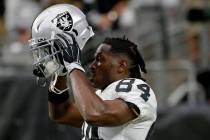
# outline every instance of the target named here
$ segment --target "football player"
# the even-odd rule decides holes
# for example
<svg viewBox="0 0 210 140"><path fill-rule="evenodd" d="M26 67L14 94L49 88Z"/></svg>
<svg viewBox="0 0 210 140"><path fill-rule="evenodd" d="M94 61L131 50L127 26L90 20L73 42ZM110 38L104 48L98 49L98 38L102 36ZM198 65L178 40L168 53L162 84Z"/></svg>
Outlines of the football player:
<svg viewBox="0 0 210 140"><path fill-rule="evenodd" d="M42 28L44 21L40 22L40 19L45 20L43 14L36 19L32 28L38 32L42 32L38 29L48 30L43 34L39 34L39 39L32 43L30 47L35 56L36 61L35 66L36 68L34 74L39 77L46 77L53 76L52 81L49 87L48 97L49 103L49 115L52 120L59 123L68 124L73 126L82 127L82 132L83 140L144 140L148 138L153 125L157 116L157 104L155 94L151 88L142 77L142 73L147 73L145 63L140 53L137 48L137 45L125 38L106 38L98 47L95 53L94 61L91 63L90 68L92 73L90 82L80 61L81 55L81 50L88 39L93 35L91 28L87 24L78 30L76 25L83 25L83 21L73 19L76 13L78 19L82 14L70 6L65 7L67 8L60 8L64 5L59 5L59 11L55 17L50 22L54 21L58 22L61 18L68 17L68 20L71 20L69 27L61 28L61 24L57 24L51 23L55 29L49 28ZM83 39L78 37L85 31L87 32ZM69 87L71 87L72 95L69 95ZM37 33L31 35L37 37ZM46 32L51 34L47 37ZM53 13L47 12L48 13L52 16ZM79 21L80 24L75 23ZM63 30L62 32L58 30ZM85 42L80 42L84 40Z"/></svg>

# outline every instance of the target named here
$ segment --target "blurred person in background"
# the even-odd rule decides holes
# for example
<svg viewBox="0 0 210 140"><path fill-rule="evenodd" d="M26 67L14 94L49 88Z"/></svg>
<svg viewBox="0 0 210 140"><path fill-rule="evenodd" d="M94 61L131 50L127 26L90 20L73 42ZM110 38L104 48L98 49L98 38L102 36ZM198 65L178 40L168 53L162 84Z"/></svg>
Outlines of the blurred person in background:
<svg viewBox="0 0 210 140"><path fill-rule="evenodd" d="M0 4L0 36L4 35L5 33L5 29L4 20L2 19L4 19L5 5L5 1L1 1Z"/></svg>
<svg viewBox="0 0 210 140"><path fill-rule="evenodd" d="M34 71L34 75L40 78L46 78L52 75L52 80L49 86L48 98L49 108L49 115L51 119L58 123L66 124L82 128L82 133L83 139L114 140L127 139L140 140L144 140L148 138L152 129L157 116L157 104L155 95L153 91L143 78L142 74L147 72L144 60L137 48L137 45L124 37L122 38L106 38L98 47L95 53L94 61L91 63L90 68L92 73L90 82L81 63L81 50L93 34L90 26L88 26L85 16L79 9L70 5L55 5L47 9L40 14L33 23L32 34L33 38L41 37L40 39L34 40L29 46L35 56L35 61L38 62ZM68 87L72 87L72 94L69 95ZM59 63L60 67L55 68ZM52 36L54 37L52 41Z"/></svg>
<svg viewBox="0 0 210 140"><path fill-rule="evenodd" d="M118 29L122 27L128 26L132 26L135 21L135 13L133 7L129 7L130 4L129 3L133 0L105 0L107 1L101 0L84 0L85 6L86 6L87 18L92 26L97 30L100 31L108 31Z"/></svg>
<svg viewBox="0 0 210 140"><path fill-rule="evenodd" d="M135 16L134 7L136 7L140 3L136 0L105 0L107 1L101 0L46 0L42 2L42 6L43 4L45 8L55 4L67 3L75 6L82 10L86 15L87 13L87 18L92 26L97 30L100 31L109 31L121 28L122 27L130 27L134 25L135 21ZM131 1L135 1L136 2L131 2Z"/></svg>
<svg viewBox="0 0 210 140"><path fill-rule="evenodd" d="M197 80L203 87L205 91L206 95L206 99L210 104L210 64L209 66L210 59L210 55L209 42L210 36L209 25L208 21L210 20L210 17L208 13L210 5L208 0L204 1L186 0L184 4L185 4L187 11L186 17L188 21L187 28L187 39L189 54L189 58L196 68L196 76Z"/></svg>
<svg viewBox="0 0 210 140"><path fill-rule="evenodd" d="M49 7L56 4L70 4L75 6L79 8L79 9L83 9L84 8L83 4L83 0L42 0L41 3L45 8Z"/></svg>
<svg viewBox="0 0 210 140"><path fill-rule="evenodd" d="M3 63L14 65L20 65L24 66L31 65L32 59L28 52L27 45L28 45L28 41L31 37L31 25L36 16L38 15L41 10L40 5L37 3L33 1L14 1L13 5L10 5L10 9L7 9L5 14L6 16L6 21L9 40L8 39L8 44L4 44L6 45L2 48L2 58ZM10 1L7 1L7 4L11 4ZM15 8L10 11L9 11L11 8ZM9 6L5 6L8 7L9 7Z"/></svg>

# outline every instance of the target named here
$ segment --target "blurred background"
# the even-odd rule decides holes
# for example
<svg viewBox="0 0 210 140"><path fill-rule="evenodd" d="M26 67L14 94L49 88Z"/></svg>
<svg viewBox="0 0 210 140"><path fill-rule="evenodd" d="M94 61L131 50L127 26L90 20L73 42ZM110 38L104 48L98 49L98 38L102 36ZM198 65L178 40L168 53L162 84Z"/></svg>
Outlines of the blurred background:
<svg viewBox="0 0 210 140"><path fill-rule="evenodd" d="M32 65L33 61L30 53L27 49L27 44L31 34L31 25L35 17L44 9L54 4L61 3L67 3L75 5L81 9L87 16L88 21L93 27L95 34L94 38L88 42L83 51L83 65L88 69L88 64L91 62L93 53L98 44L107 36L114 37L121 37L126 36L131 40L137 43L147 63L148 74L144 75L156 94L158 102L158 119L151 139L154 140L209 140L210 136L209 132L210 128L210 28L210 0L1 0L0 3L0 140L77 140L81 139L81 134L80 129L64 125L55 124L48 119L47 96L47 88L37 87L35 78L32 74Z"/></svg>

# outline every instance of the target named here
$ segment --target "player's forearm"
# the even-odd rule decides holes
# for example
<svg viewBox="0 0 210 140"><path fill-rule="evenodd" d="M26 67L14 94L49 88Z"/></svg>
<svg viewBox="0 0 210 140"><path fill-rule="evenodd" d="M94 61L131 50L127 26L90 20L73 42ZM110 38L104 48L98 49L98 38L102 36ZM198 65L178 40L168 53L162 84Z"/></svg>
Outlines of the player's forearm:
<svg viewBox="0 0 210 140"><path fill-rule="evenodd" d="M59 99L61 95L61 94L65 94L63 93L60 94L57 90L63 91L64 90L67 88L66 83L66 76L54 76L52 79L49 89L48 94L48 101L49 99L48 105L49 111L49 115L52 120L56 120L63 116L65 114L67 106L69 105L69 100L64 101L66 102L61 103L57 104L59 103L52 103ZM55 91L59 93L54 93ZM67 96L66 98L68 98Z"/></svg>
<svg viewBox="0 0 210 140"><path fill-rule="evenodd" d="M58 123L64 124L68 124L75 127L81 127L83 123L83 119L79 112L73 103L69 104L68 100L67 102L60 104L59 105L53 104L49 102L49 115L50 119Z"/></svg>
<svg viewBox="0 0 210 140"><path fill-rule="evenodd" d="M95 93L96 90L92 86L90 82L87 78L84 73L78 70L74 70L70 75L71 82L74 96L75 102L81 114L86 121L93 119L95 117L100 116L101 113L103 113L106 107L102 99L99 98Z"/></svg>
<svg viewBox="0 0 210 140"><path fill-rule="evenodd" d="M66 81L66 76L59 76L52 82L54 83L49 89L49 94L48 98L49 102L48 101L49 115L50 119L57 122L62 123L70 123L68 122L72 120L67 121L62 119L65 118L66 118L67 115L69 110L74 107L73 104L74 104L73 101L69 95L66 84L67 80ZM70 114L69 117L76 115L74 114ZM56 90L58 93L54 93ZM62 92L60 94L58 91ZM52 88L53 86L53 90Z"/></svg>
<svg viewBox="0 0 210 140"><path fill-rule="evenodd" d="M59 104L54 104L50 102L48 102L49 114L50 119L54 121L56 121L63 117L63 115L64 117L67 111L68 106L69 108L69 101L66 101L66 102Z"/></svg>

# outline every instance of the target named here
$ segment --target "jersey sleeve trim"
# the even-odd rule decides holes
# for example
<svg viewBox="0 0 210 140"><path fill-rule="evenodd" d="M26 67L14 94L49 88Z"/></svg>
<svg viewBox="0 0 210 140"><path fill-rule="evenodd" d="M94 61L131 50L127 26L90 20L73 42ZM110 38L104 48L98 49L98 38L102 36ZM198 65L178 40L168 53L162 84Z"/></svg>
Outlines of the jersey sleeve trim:
<svg viewBox="0 0 210 140"><path fill-rule="evenodd" d="M136 116L137 117L139 117L140 113L140 109L134 104L130 102L126 102L129 107L133 112Z"/></svg>

